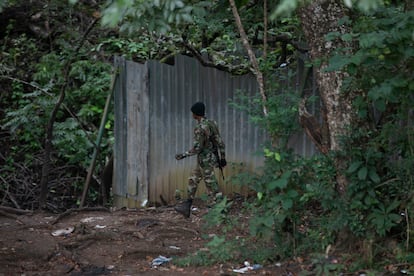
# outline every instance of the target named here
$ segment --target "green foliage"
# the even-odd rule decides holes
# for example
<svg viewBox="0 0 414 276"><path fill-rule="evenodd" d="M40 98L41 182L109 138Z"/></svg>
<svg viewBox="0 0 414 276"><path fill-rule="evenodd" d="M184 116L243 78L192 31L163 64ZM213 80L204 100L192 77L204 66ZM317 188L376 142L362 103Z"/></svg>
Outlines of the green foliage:
<svg viewBox="0 0 414 276"><path fill-rule="evenodd" d="M157 31L161 33L167 33L174 25L179 26L183 23L191 23L193 20L193 16L202 16L204 13L204 8L209 6L209 1L200 1L196 2L192 5L185 3L181 0L167 0L163 1L157 0L124 1L119 0L117 1L111 1L110 5L104 10L102 21L103 25L115 26L125 18L129 19L129 22L121 25L121 30L127 30L130 32L144 28L150 31Z"/></svg>
<svg viewBox="0 0 414 276"><path fill-rule="evenodd" d="M160 52L162 52L158 45L155 41L151 40L151 37L146 35L142 35L139 41L135 41L131 39L127 38L110 38L106 39L97 45L93 50L97 52L103 52L107 54L115 54L121 56L123 56L128 59L143 62L150 59L155 59Z"/></svg>
<svg viewBox="0 0 414 276"><path fill-rule="evenodd" d="M338 53L331 58L329 70L345 70L350 74L351 78L347 80L347 89L351 90L357 87L367 93L355 103L361 117L364 120L370 111L370 105L365 103L368 99L378 111L383 112L389 107L399 103L400 115L407 116L408 106L411 101L410 96L414 88L411 71L413 64L414 54L412 36L412 30L414 27L414 14L410 12L403 13L399 8L386 8L378 11L375 17L362 17L357 21L353 23L353 33L342 35L342 39L349 36L359 46L356 52L350 56L347 53L349 49L343 49L343 53ZM388 73L393 71L393 75ZM371 70L375 67L375 71Z"/></svg>
<svg viewBox="0 0 414 276"><path fill-rule="evenodd" d="M297 159L293 154L286 152L281 152L268 149L264 149L266 158L263 174L254 176L248 187L256 192L257 197L250 207L253 213L249 225L251 235L262 239L266 241L271 241L278 245L279 255L286 256L292 253L294 241L297 237L293 230L300 224L300 217L297 216L297 211L303 209L303 201L300 201L300 196L303 192L300 183L300 179L304 176Z"/></svg>
<svg viewBox="0 0 414 276"><path fill-rule="evenodd" d="M88 157L93 145L91 139L100 119L108 92L110 80L110 65L102 63L81 60L72 64L70 75L72 82L68 89L65 105L66 109L58 112L58 121L55 125L55 135L53 143L58 150L58 155L62 157L70 164L82 164L86 167L89 162ZM11 107L6 113L5 121L3 127L9 128L21 142L27 151L39 150L42 146L45 128L49 119L46 115L50 113L56 101L63 81L61 58L54 53L43 56L41 60L36 66L37 72L33 75L36 82L35 91L30 93L25 93L22 89L22 84L15 82L13 95L16 106ZM76 116L74 110L78 109Z"/></svg>
<svg viewBox="0 0 414 276"><path fill-rule="evenodd" d="M1 80L5 90L1 97L3 109L1 111L1 128L10 135L10 147L3 148L2 154L7 154L16 162L21 162L21 167L28 168L30 183L39 183L42 159L38 157L43 151L45 132L52 111L63 88L66 96L61 109L58 112L54 128L51 179L57 178L62 186L68 180L68 187L59 191L52 187L49 200L55 200L60 197L59 192L63 193L68 200L76 201L76 196L89 163L106 99L109 93L109 86L111 82L111 65L103 59L104 53L97 55L94 35L88 36L84 47L75 55L76 41L83 35L79 32L82 28L73 16L65 16L73 7L67 10L67 3L51 0L45 8L51 16L48 21L54 29L54 35L48 38L46 46L34 37L15 33L15 22L10 21L1 45L2 61L0 66ZM98 171L106 155L110 155L112 150L112 128L113 114L110 114L106 127L110 138L104 137L102 144L100 159L97 164ZM96 191L91 188L91 201L96 200ZM15 175L16 179L25 179L27 176ZM65 80L65 69L69 69L68 78ZM22 173L18 169L10 173ZM65 167L64 172L59 172L61 167ZM62 202L58 202L59 207L64 207ZM69 67L64 68L70 59ZM57 11L62 11L57 18ZM66 9L58 9L64 5ZM16 186L15 189L25 188Z"/></svg>
<svg viewBox="0 0 414 276"><path fill-rule="evenodd" d="M234 240L235 237L229 239L226 237L227 231L234 229L236 226L237 222L231 219L228 212L233 202L228 201L226 196L220 201L214 205L204 217L206 229L217 229L222 236L214 235L210 241L206 243L206 248L197 252L193 255L182 258L174 261L179 265L182 266L198 265L197 266L211 265L217 263L223 263L234 259L238 254L240 247L244 242L241 240ZM209 235L206 239L211 239Z"/></svg>
<svg viewBox="0 0 414 276"><path fill-rule="evenodd" d="M177 265L182 266L206 266L213 265L217 263L222 263L230 261L234 259L241 245L240 241L228 241L224 236L218 236L214 235L212 239L206 245L206 249L197 251L195 254L181 258L177 258L173 260Z"/></svg>
<svg viewBox="0 0 414 276"><path fill-rule="evenodd" d="M112 1L103 12L103 22L105 26L108 24L114 26L119 24L122 32L128 33L128 37L146 45L150 41L151 58L161 58L178 53L191 53L190 48L205 56L219 68L224 69L235 74L246 74L249 70L250 62L240 41L238 31L232 19L232 15L227 1L195 1L187 2L183 5L181 0L153 1ZM248 35L253 41L262 40L264 36L263 14L262 5L249 5L247 1L238 1L239 12ZM294 17L268 23L268 37L282 35L288 37L293 37L300 32L298 19ZM280 63L280 57L282 49L278 43L268 50L266 60L260 60L261 67L265 67L272 72L275 63ZM288 58L293 56L292 45L288 45ZM111 46L120 45L119 41L113 41L106 46ZM264 45L260 43L253 46L259 50ZM274 7L277 3L269 3L269 6ZM127 40L123 38L119 40Z"/></svg>
<svg viewBox="0 0 414 276"><path fill-rule="evenodd" d="M222 229L220 229L224 232L225 232L233 227L233 221L230 220L228 215L227 213L232 204L232 202L227 200L227 197L224 197L224 198L212 207L209 211L204 217L206 222L206 226L209 227L214 227L220 225L221 225Z"/></svg>
<svg viewBox="0 0 414 276"><path fill-rule="evenodd" d="M350 54L349 49L343 49L330 59L330 66L327 70L345 70L349 75L345 84L345 91L362 91L355 99L354 106L360 121L355 123L352 136L347 138L344 156L350 160L347 172L350 183L347 190L347 208L349 228L358 236L384 237L393 229L405 236L405 227L400 214L403 207L411 204L414 185L413 178L408 168L414 165L413 138L413 126L410 118L414 101L412 97L414 86L412 82L412 69L414 65L414 56L412 34L414 26L414 12L404 12L400 7L388 7L379 9L372 15L359 17L352 22L352 34L330 34L328 39L337 38L357 44L356 50Z"/></svg>
<svg viewBox="0 0 414 276"><path fill-rule="evenodd" d="M314 256L312 256L312 262L311 260L312 266L315 268L311 271L304 271L300 273L301 276L310 275L324 276L325 275L336 275L341 274L341 272L345 265L332 262L332 260L325 255L319 254L314 254Z"/></svg>
<svg viewBox="0 0 414 276"><path fill-rule="evenodd" d="M398 209L397 209L400 205L400 201L395 201L389 204L385 205L381 202L378 207L373 209L371 214L366 218L371 222L374 227L375 231L381 236L385 236L387 232L388 232L401 221L401 215L398 214Z"/></svg>

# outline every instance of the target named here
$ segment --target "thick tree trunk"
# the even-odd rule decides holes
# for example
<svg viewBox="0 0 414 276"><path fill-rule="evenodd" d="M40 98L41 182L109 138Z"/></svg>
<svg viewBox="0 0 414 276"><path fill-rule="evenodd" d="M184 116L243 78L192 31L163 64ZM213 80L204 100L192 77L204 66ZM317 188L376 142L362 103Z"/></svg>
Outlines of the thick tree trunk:
<svg viewBox="0 0 414 276"><path fill-rule="evenodd" d="M345 16L345 9L342 5L342 0L315 0L308 5L302 8L299 12L305 36L310 48L310 57L313 61L317 60L321 60L320 66L315 69L315 75L319 90L325 109L325 117L328 130L329 151L341 151L341 137L348 136L349 127L352 121L353 113L351 102L352 98L349 94L341 92L342 83L345 76L343 72L325 72L324 70L327 66L326 58L336 49L343 46L341 41L326 41L325 36L331 32L338 32L343 33L346 31L345 27L338 25L338 21ZM337 171L337 188L340 193L344 192L347 185L347 181L343 173L347 162L339 157L335 160L335 164Z"/></svg>

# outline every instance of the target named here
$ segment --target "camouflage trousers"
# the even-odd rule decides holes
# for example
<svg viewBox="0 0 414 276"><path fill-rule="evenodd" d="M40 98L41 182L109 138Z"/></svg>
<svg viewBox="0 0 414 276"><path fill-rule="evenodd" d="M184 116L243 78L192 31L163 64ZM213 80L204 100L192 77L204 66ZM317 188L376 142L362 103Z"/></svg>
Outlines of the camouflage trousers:
<svg viewBox="0 0 414 276"><path fill-rule="evenodd" d="M209 199L214 201L217 194L219 194L218 182L214 170L214 166L210 162L206 162L200 161L197 165L195 169L193 169L192 173L189 179L187 190L188 194L188 198L194 199L199 183L204 180L209 198Z"/></svg>

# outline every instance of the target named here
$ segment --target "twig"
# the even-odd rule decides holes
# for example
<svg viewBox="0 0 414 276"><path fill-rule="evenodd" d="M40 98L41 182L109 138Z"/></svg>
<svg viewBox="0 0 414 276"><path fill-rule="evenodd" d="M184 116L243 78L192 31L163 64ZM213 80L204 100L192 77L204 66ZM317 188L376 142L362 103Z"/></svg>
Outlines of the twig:
<svg viewBox="0 0 414 276"><path fill-rule="evenodd" d="M11 195L7 189L6 194L10 200L14 205L17 209L21 209L20 205L18 203L12 194Z"/></svg>
<svg viewBox="0 0 414 276"><path fill-rule="evenodd" d="M405 211L405 215L407 226L407 231L406 229L407 233L406 246L406 249L407 253L409 249L410 237L410 224L408 210L406 207Z"/></svg>

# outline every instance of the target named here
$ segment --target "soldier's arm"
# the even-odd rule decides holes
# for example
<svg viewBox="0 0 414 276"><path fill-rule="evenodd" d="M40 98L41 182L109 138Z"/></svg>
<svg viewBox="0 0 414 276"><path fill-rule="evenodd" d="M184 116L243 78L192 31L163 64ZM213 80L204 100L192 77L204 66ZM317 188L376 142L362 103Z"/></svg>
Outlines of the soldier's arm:
<svg viewBox="0 0 414 276"><path fill-rule="evenodd" d="M201 128L196 128L194 131L194 136L193 147L189 150L184 153L185 157L195 155L201 152L205 143L206 136L204 132Z"/></svg>

